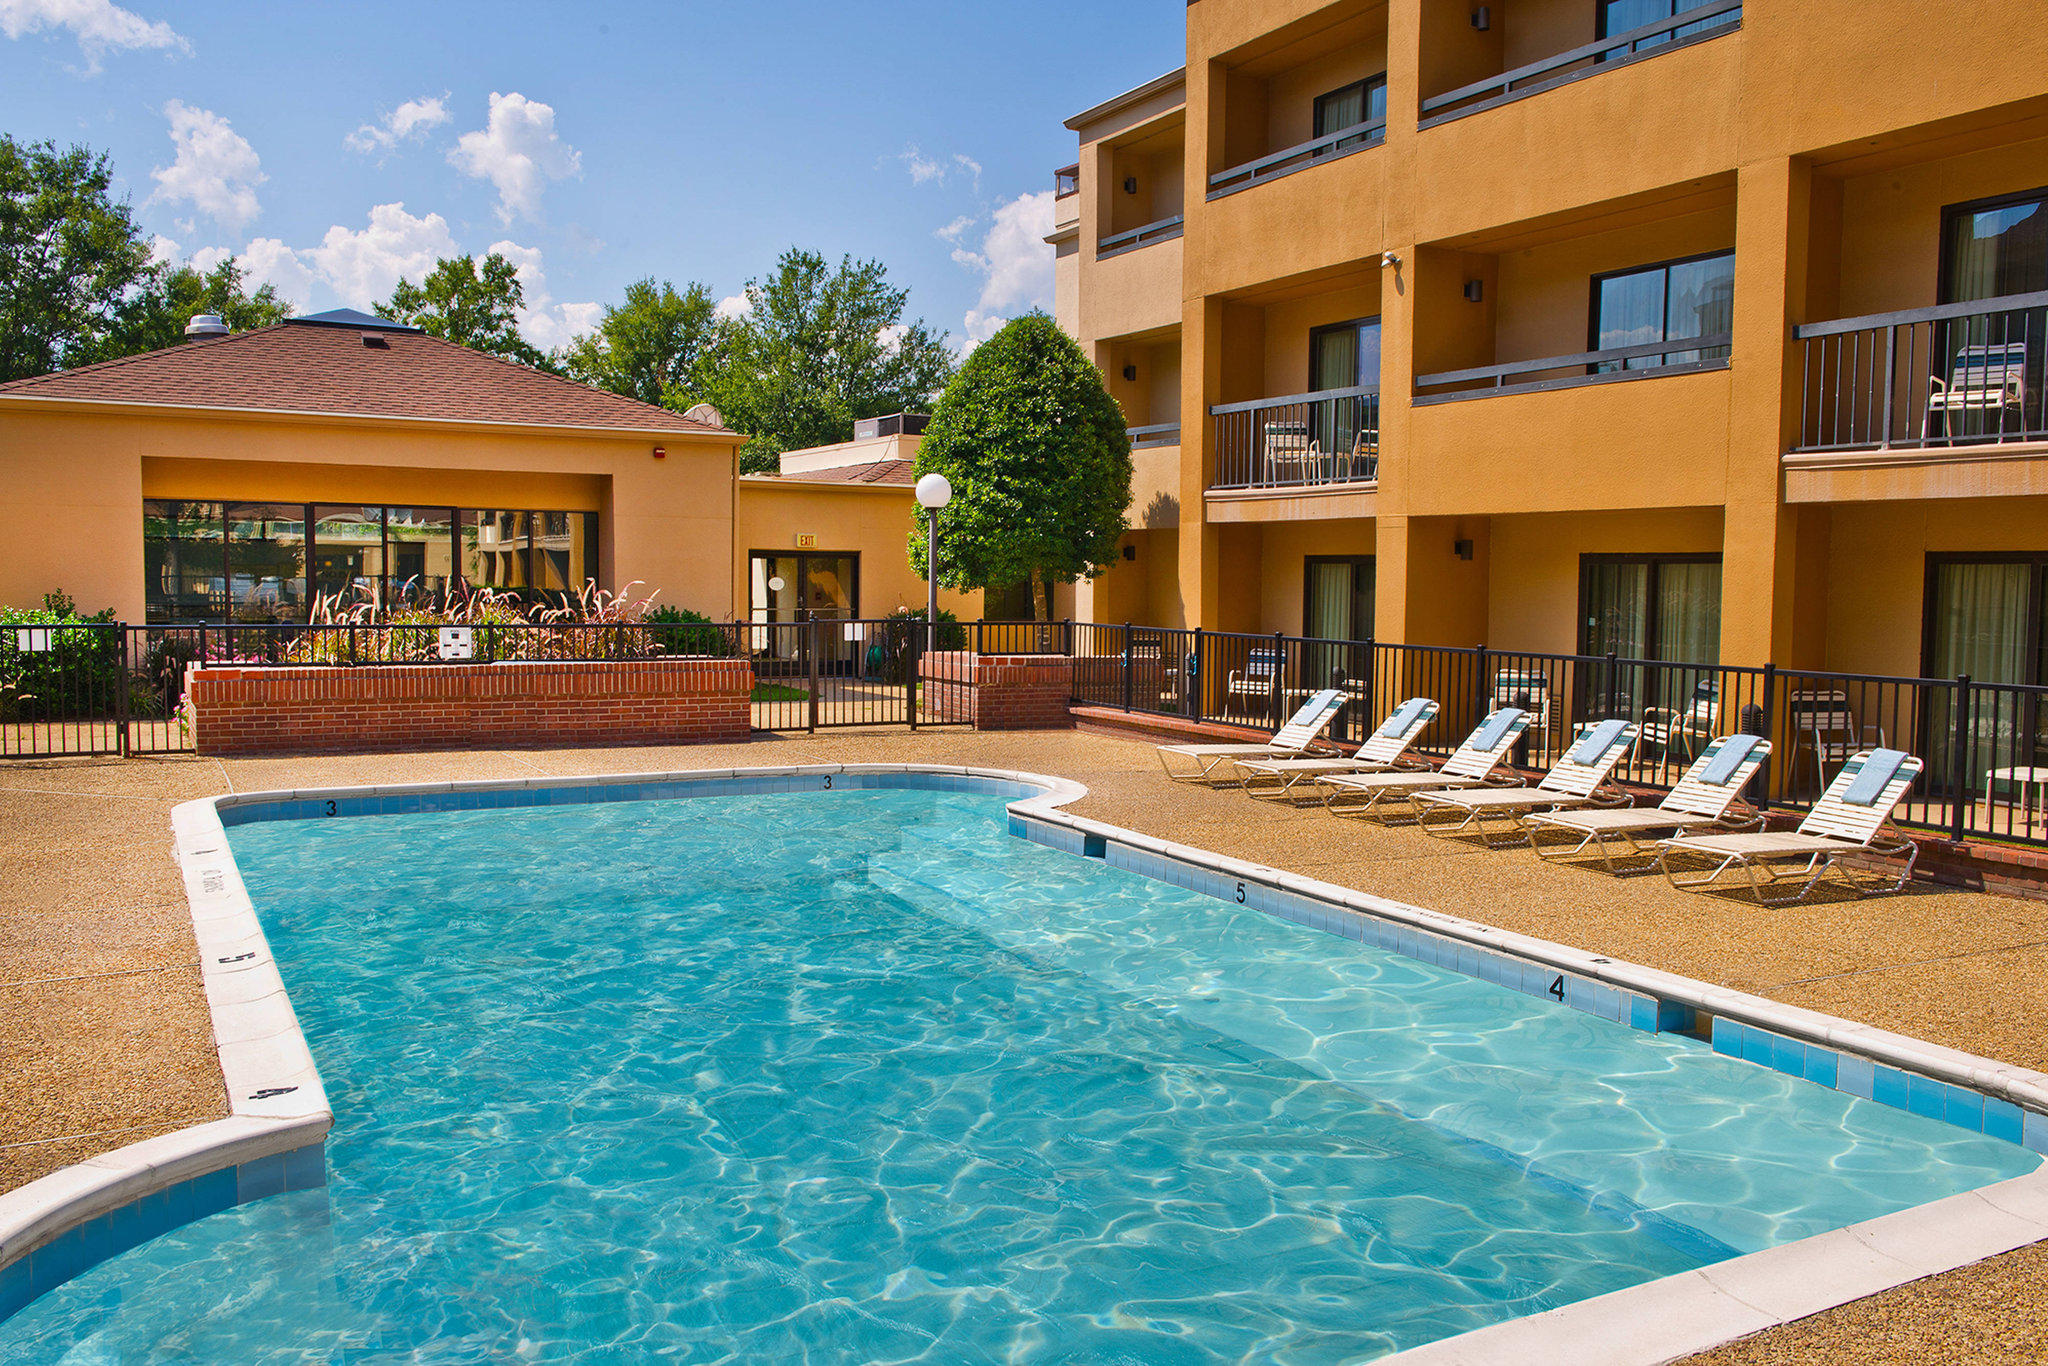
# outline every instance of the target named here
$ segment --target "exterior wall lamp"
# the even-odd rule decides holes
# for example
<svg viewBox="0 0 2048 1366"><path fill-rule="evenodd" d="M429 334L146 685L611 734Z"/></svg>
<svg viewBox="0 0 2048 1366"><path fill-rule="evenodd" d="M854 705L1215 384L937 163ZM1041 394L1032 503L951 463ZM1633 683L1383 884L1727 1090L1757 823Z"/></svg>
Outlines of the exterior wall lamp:
<svg viewBox="0 0 2048 1366"><path fill-rule="evenodd" d="M1136 195L1138 191L1138 182L1136 176L1129 176L1124 179L1123 185L1124 191L1129 195Z"/></svg>
<svg viewBox="0 0 2048 1366"><path fill-rule="evenodd" d="M1469 539L1454 539L1453 549L1457 558L1462 561L1471 561L1474 556L1474 542Z"/></svg>
<svg viewBox="0 0 2048 1366"><path fill-rule="evenodd" d="M1470 16L1470 22L1473 29L1484 32L1490 29L1490 7L1482 5L1473 10Z"/></svg>
<svg viewBox="0 0 2048 1366"><path fill-rule="evenodd" d="M1467 302L1478 303L1483 300L1483 284L1481 280L1474 279L1464 282L1463 295Z"/></svg>
<svg viewBox="0 0 2048 1366"><path fill-rule="evenodd" d="M1135 381L1137 377L1137 367L1133 364L1127 364L1122 367L1122 377L1127 381Z"/></svg>

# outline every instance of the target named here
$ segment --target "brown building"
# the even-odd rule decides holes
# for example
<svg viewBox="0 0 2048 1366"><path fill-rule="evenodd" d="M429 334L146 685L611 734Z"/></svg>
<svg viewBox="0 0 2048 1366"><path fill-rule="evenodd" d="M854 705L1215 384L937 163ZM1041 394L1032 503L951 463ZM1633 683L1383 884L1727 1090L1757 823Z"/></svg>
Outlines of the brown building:
<svg viewBox="0 0 2048 1366"><path fill-rule="evenodd" d="M1132 425L1138 474L1129 559L1076 594L1079 618L1423 643L2042 682L2048 577L2048 36L2037 0L1932 7L1889 0L1342 0L1189 0L1185 68L1075 116L1078 163L1058 174L1057 307L1062 322L1093 355Z"/></svg>

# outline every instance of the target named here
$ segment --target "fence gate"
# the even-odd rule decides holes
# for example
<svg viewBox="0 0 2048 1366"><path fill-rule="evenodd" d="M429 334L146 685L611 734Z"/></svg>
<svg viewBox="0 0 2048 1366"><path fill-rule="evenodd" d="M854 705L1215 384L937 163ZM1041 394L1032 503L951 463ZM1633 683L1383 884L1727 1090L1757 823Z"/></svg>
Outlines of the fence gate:
<svg viewBox="0 0 2048 1366"><path fill-rule="evenodd" d="M185 663L200 656L202 645L186 628L134 628L116 623L19 624L0 629L0 758L118 755L188 751L192 745L178 714Z"/></svg>
<svg viewBox="0 0 2048 1366"><path fill-rule="evenodd" d="M922 671L940 678L920 678L925 632L922 622L899 619L820 619L792 622L741 623L736 626L742 652L751 658L755 676L751 722L756 731L788 732L863 726L931 726L961 723L965 716L944 675L965 671L965 627L941 623L938 655Z"/></svg>

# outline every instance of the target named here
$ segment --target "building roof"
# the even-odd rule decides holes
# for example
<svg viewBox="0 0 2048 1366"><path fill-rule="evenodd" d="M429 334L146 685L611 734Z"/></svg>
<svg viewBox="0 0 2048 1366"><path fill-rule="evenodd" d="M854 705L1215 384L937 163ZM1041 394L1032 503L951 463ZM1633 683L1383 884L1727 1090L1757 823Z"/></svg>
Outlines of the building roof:
<svg viewBox="0 0 2048 1366"><path fill-rule="evenodd" d="M0 385L0 397L534 426L719 434L727 429L494 357L354 310L338 310L242 333L196 339L168 348Z"/></svg>
<svg viewBox="0 0 2048 1366"><path fill-rule="evenodd" d="M880 484L910 486L915 484L914 461L898 459L793 472L770 477L783 478L798 482Z"/></svg>
<svg viewBox="0 0 2048 1366"><path fill-rule="evenodd" d="M1186 68L1182 67L1145 83L1079 113L1065 121L1064 127L1078 132L1089 125L1118 112L1170 91L1185 84Z"/></svg>

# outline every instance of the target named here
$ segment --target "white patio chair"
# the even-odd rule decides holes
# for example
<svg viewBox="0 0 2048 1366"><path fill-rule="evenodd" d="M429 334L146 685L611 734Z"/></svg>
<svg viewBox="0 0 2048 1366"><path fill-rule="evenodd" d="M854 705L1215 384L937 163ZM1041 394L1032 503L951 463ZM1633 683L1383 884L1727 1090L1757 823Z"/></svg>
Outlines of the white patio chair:
<svg viewBox="0 0 2048 1366"><path fill-rule="evenodd" d="M1769 741L1760 737L1743 735L1714 738L1656 807L1535 812L1522 819L1538 857L1556 861L1574 859L1592 845L1609 873L1618 873L1612 839L1626 844L1625 857L1641 857L1641 836L1681 833L1734 833L1761 827L1761 817L1730 815L1742 793L1772 749ZM1535 837L1550 828L1581 837L1575 846L1556 845L1548 853Z"/></svg>
<svg viewBox="0 0 2048 1366"><path fill-rule="evenodd" d="M1448 838L1472 828L1489 847L1497 844L1486 822L1503 819L1518 838L1532 840L1521 817L1540 808L1552 810L1588 806L1627 807L1632 799L1618 788L1602 792L1615 766L1637 741L1637 726L1626 721L1610 720L1594 723L1580 732L1574 743L1535 787L1419 791L1410 796L1417 824L1427 833ZM1457 818L1454 823L1433 823L1432 816L1444 811Z"/></svg>
<svg viewBox="0 0 2048 1366"><path fill-rule="evenodd" d="M1529 714L1516 708L1501 708L1483 719L1449 759L1435 770L1358 774L1328 774L1315 778L1332 813L1369 816L1389 824L1393 806L1406 806L1413 793L1457 787L1520 786L1524 781L1518 774L1498 772L1530 724Z"/></svg>
<svg viewBox="0 0 2048 1366"><path fill-rule="evenodd" d="M1162 746L1155 747L1167 776L1177 781L1211 782L1217 770L1240 758L1268 756L1283 757L1298 756L1321 749L1333 755L1337 751L1321 740L1346 700L1338 689L1328 689L1310 696L1270 741ZM1192 764L1191 768L1176 769L1175 763Z"/></svg>
<svg viewBox="0 0 2048 1366"><path fill-rule="evenodd" d="M1242 789L1250 796L1292 799L1298 785L1332 774L1384 772L1400 768L1426 769L1428 765L1406 758L1407 750L1435 718L1440 707L1433 699L1411 698L1400 704L1351 757L1241 758L1237 763Z"/></svg>
<svg viewBox="0 0 2048 1366"><path fill-rule="evenodd" d="M2006 409L2024 412L2027 345L2022 340L1960 346L1953 360L1948 381L1932 376L1922 432L1930 437L1935 414L1941 415L1944 439L1953 439L1956 413L1997 413L2001 432Z"/></svg>

